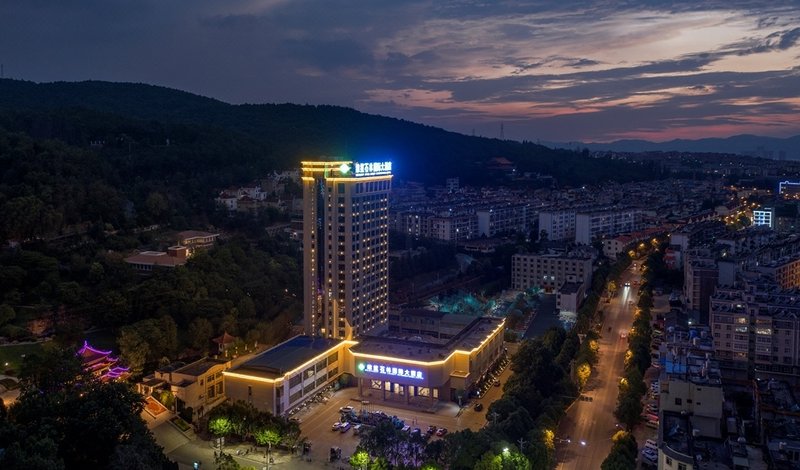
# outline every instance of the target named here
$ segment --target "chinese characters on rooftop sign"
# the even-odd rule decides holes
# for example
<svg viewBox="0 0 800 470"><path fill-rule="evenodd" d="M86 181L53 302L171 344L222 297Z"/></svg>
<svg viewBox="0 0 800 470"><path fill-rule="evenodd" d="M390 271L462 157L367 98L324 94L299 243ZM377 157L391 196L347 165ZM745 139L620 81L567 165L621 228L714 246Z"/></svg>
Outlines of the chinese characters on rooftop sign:
<svg viewBox="0 0 800 470"><path fill-rule="evenodd" d="M354 172L356 177L361 177L385 175L391 174L392 170L392 162L388 161L384 162L376 162L354 163Z"/></svg>
<svg viewBox="0 0 800 470"><path fill-rule="evenodd" d="M399 367L380 365L365 363L360 363L357 368L363 372L407 378L421 380L423 379L423 375L422 371Z"/></svg>

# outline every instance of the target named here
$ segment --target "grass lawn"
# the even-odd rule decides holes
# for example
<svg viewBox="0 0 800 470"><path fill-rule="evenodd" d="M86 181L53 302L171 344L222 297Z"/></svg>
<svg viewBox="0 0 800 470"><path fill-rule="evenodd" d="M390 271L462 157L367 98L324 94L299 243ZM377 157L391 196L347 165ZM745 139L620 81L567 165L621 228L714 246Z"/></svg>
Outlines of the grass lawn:
<svg viewBox="0 0 800 470"><path fill-rule="evenodd" d="M176 416L170 420L182 431L185 432L191 429L190 425L187 423L181 418Z"/></svg>
<svg viewBox="0 0 800 470"><path fill-rule="evenodd" d="M17 374L24 356L41 351L42 347L42 343L35 343L33 344L14 344L0 345L0 370L4 372L9 370L13 371L13 375Z"/></svg>

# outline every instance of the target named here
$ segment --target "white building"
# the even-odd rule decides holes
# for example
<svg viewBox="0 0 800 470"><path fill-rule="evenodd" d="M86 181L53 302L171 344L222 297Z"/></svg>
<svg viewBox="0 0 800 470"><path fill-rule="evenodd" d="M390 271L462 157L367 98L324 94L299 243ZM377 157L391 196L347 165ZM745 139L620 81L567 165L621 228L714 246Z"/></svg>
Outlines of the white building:
<svg viewBox="0 0 800 470"><path fill-rule="evenodd" d="M524 290L532 287L536 287L549 292L553 292L561 287L566 282L580 283L588 287L591 283L592 275L592 261L590 257L563 256L557 255L515 254L512 258L512 285L515 290Z"/></svg>
<svg viewBox="0 0 800 470"><path fill-rule="evenodd" d="M767 226L770 228L774 228L774 208L766 208L761 209L757 209L753 210L753 225L758 226Z"/></svg>
<svg viewBox="0 0 800 470"><path fill-rule="evenodd" d="M575 214L575 242L581 244L590 244L594 239L599 238L613 237L625 233L637 231L643 228L643 212L639 209L626 209L622 210L597 211L582 213Z"/></svg>
<svg viewBox="0 0 800 470"><path fill-rule="evenodd" d="M558 210L554 211L539 211L539 231L547 233L548 240L572 240L575 236L576 212L573 210Z"/></svg>
<svg viewBox="0 0 800 470"><path fill-rule="evenodd" d="M483 209L476 211L479 236L491 237L501 233L513 232L524 233L528 228L526 223L528 206L527 204L509 204L507 205Z"/></svg>

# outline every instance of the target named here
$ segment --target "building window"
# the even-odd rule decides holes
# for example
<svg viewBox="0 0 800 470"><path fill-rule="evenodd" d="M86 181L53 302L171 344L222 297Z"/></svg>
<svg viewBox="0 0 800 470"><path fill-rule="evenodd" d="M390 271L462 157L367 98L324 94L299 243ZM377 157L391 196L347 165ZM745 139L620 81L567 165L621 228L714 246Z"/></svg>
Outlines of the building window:
<svg viewBox="0 0 800 470"><path fill-rule="evenodd" d="M682 399L680 398L675 398L675 405L679 406L682 405Z"/></svg>

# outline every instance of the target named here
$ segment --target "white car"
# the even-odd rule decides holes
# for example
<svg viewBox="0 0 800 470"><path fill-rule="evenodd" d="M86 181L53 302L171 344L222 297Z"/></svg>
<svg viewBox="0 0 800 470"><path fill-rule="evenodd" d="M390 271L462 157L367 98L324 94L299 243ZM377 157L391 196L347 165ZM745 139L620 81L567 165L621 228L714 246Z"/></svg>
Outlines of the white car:
<svg viewBox="0 0 800 470"><path fill-rule="evenodd" d="M340 428L342 424L341 422L335 422L332 426L332 430L334 431L338 431Z"/></svg>
<svg viewBox="0 0 800 470"><path fill-rule="evenodd" d="M349 413L355 410L353 406L344 406L339 409L339 411L342 413Z"/></svg>

